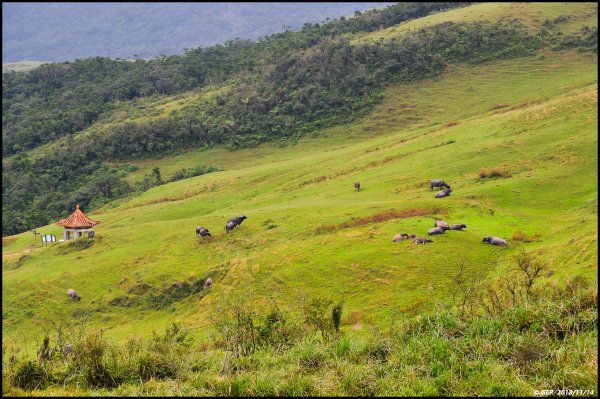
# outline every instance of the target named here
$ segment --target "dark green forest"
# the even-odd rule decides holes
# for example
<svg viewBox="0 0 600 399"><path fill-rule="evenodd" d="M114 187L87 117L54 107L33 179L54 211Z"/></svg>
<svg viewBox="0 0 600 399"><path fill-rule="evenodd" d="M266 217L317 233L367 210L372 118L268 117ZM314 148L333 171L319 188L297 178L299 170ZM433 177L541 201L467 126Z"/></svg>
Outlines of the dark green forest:
<svg viewBox="0 0 600 399"><path fill-rule="evenodd" d="M311 131L349 122L363 115L382 99L382 89L391 84L438 76L450 63L481 63L496 59L524 56L543 48L577 47L597 53L597 29L589 28L566 38L555 31L550 20L537 32L532 32L517 21L501 23L445 23L408 33L398 40L357 45L349 43L353 34L377 30L448 8L464 6L469 3L403 3L380 10L374 10L322 24L307 24L299 31L274 34L257 41L234 40L222 45L186 50L185 54L132 62L99 57L42 66L29 72L10 72L3 75L3 235L11 235L52 221L67 214L77 203L86 209L97 207L113 199L163 183L159 172L147 177L143 183L133 187L122 179L128 172L127 160L161 156L189 148L220 145L235 149L277 140L291 142ZM173 95L191 90L224 85L230 88L173 116L142 123L124 123L100 134L72 137L119 107L122 102L154 95ZM181 171L180 178L213 171L202 167L195 171ZM107 159L123 166L107 166Z"/></svg>

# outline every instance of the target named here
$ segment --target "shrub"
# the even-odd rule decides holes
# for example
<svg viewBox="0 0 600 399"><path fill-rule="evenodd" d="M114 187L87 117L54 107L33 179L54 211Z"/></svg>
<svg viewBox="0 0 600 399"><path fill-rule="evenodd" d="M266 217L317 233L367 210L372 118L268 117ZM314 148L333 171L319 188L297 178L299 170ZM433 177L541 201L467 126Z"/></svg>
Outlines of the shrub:
<svg viewBox="0 0 600 399"><path fill-rule="evenodd" d="M14 373L10 377L9 382L14 386L25 390L44 389L51 379L51 376L44 366L35 361L29 360L17 365Z"/></svg>

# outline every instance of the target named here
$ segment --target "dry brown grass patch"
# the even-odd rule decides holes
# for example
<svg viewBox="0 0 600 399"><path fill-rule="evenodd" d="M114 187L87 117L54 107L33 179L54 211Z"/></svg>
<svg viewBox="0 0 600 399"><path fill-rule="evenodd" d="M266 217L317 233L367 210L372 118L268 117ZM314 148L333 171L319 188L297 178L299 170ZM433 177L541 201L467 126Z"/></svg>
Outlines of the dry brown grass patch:
<svg viewBox="0 0 600 399"><path fill-rule="evenodd" d="M528 243L533 241L542 236L539 232L534 234L535 235L529 236L525 233L521 231L518 231L513 234L512 238L513 240Z"/></svg>
<svg viewBox="0 0 600 399"><path fill-rule="evenodd" d="M484 179L482 178L499 177L507 178L512 177L512 175L510 171L509 171L504 167L498 166L500 167L481 167L480 170L479 174L479 178Z"/></svg>
<svg viewBox="0 0 600 399"><path fill-rule="evenodd" d="M15 241L18 238L16 237L3 237L2 240L2 244L3 246Z"/></svg>
<svg viewBox="0 0 600 399"><path fill-rule="evenodd" d="M325 225L316 229L316 233L319 234L333 231L337 229L341 229L361 226L373 223L381 223L389 220L414 217L419 216L424 216L436 213L440 213L438 209L433 210L424 208L414 208L416 209L396 210L391 210L360 218L355 218L349 221L344 222L336 226L334 225Z"/></svg>

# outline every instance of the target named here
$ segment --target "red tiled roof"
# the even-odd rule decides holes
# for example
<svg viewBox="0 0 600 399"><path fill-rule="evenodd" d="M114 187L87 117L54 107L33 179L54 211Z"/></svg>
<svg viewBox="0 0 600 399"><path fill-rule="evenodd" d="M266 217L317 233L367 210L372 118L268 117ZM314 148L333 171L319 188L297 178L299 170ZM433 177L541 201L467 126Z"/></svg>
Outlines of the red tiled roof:
<svg viewBox="0 0 600 399"><path fill-rule="evenodd" d="M89 228L101 222L95 221L88 218L79 208L77 204L75 212L66 219L62 219L55 225L63 226L69 228Z"/></svg>

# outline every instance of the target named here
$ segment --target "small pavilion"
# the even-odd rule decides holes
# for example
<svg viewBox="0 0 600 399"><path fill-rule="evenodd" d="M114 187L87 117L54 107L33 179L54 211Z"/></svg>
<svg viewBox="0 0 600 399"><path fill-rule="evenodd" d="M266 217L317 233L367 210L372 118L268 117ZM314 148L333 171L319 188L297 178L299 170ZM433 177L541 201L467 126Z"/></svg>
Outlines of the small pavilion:
<svg viewBox="0 0 600 399"><path fill-rule="evenodd" d="M69 240L73 238L77 239L81 238L84 232L89 233L92 227L101 222L95 221L89 218L79 209L79 205L77 205L75 210L67 219L62 219L55 224L64 227L64 240Z"/></svg>

